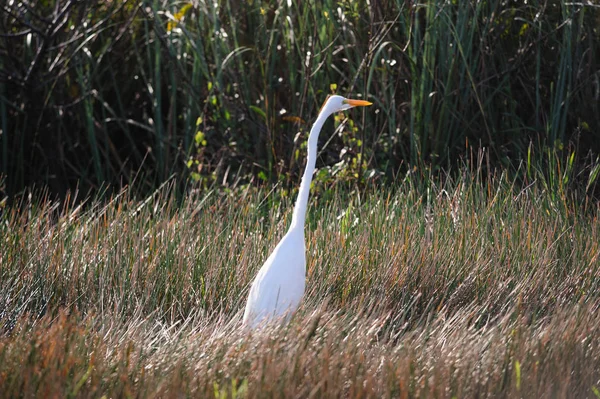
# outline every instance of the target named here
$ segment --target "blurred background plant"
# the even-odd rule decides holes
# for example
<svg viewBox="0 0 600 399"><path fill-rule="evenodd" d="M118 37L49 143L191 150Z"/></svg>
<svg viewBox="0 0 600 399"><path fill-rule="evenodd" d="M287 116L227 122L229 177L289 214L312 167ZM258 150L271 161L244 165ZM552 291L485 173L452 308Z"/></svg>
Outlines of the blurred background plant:
<svg viewBox="0 0 600 399"><path fill-rule="evenodd" d="M365 185L369 180L391 182L411 168L424 176L456 165L459 159L485 147L490 153L488 168L515 167L525 160L559 186L545 170L558 162L564 171L570 163L575 178L581 165L594 168L600 149L600 9L590 2L567 2L558 0L462 2L434 0L422 3L405 1L365 2L348 0L315 2L222 0L183 2L174 0L86 2L70 0L18 1L3 2L0 18L0 172L5 176L4 193L10 198L32 184L48 186L51 193L61 197L76 187L85 192L134 184L147 193L173 175L189 177L205 188L215 186L230 188L251 183L280 183L285 190L296 185L304 163L304 144L311 122L328 93L366 97L376 105L366 113L355 111L336 117L321 138L316 189L326 193L334 184Z"/></svg>

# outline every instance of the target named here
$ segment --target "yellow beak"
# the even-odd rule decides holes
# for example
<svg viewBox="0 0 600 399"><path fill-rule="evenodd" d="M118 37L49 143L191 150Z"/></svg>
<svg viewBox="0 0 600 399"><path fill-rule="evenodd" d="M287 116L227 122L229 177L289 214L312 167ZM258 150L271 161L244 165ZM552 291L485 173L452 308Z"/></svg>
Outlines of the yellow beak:
<svg viewBox="0 0 600 399"><path fill-rule="evenodd" d="M372 105L372 103L368 101L362 100L350 99L346 99L344 102L349 105L356 107L357 106L368 106Z"/></svg>

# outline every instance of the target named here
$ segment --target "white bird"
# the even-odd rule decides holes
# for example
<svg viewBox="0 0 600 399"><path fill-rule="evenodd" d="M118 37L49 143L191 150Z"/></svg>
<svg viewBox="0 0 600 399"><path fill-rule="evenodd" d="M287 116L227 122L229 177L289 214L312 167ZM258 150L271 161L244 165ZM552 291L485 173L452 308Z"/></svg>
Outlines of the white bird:
<svg viewBox="0 0 600 399"><path fill-rule="evenodd" d="M324 123L331 114L358 106L368 106L373 104L367 101L349 99L334 94L326 99L310 132L308 140L307 162L301 183L289 230L275 248L261 268L251 286L243 318L243 324L251 328L256 328L267 323L289 317L298 307L304 294L306 266L304 234L304 227L310 188L316 160L318 137Z"/></svg>

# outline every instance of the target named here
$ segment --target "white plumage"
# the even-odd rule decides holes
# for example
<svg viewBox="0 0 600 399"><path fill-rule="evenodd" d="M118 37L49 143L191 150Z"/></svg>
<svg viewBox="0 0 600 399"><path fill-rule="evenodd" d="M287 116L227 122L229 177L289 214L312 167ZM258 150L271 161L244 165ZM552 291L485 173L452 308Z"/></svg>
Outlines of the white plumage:
<svg viewBox="0 0 600 399"><path fill-rule="evenodd" d="M361 100L353 100L338 96L329 96L322 108L309 134L307 162L294 211L290 228L273 251L261 268L251 286L243 318L243 324L248 327L255 328L267 323L289 317L298 307L304 294L306 275L306 267L304 233L304 226L311 181L315 166L318 137L325 120L334 112L341 111L357 106L368 106L372 103Z"/></svg>

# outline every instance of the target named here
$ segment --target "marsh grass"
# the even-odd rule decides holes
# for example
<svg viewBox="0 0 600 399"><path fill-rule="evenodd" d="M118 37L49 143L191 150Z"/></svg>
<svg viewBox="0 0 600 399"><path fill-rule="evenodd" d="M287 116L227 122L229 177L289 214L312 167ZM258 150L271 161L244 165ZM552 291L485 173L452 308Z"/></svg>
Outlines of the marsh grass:
<svg viewBox="0 0 600 399"><path fill-rule="evenodd" d="M240 329L241 314L250 281L289 223L293 203L287 197L277 198L277 192L250 188L232 193L194 193L180 200L169 183L146 199L134 199L133 190L126 189L107 201L90 200L82 205L74 197L61 206L37 194L3 210L0 221L0 328L0 383L2 396L119 397L296 397L594 397L600 386L600 230L598 202L557 191L551 192L539 178L522 185L505 173L485 174L476 166L463 168L456 179L433 177L421 187L410 173L395 186L384 190L373 188L362 194L341 191L328 199L313 200L307 227L307 296L291 324L251 334Z"/></svg>

